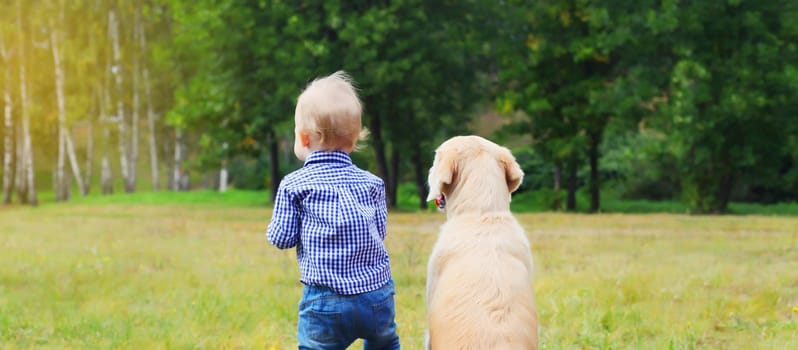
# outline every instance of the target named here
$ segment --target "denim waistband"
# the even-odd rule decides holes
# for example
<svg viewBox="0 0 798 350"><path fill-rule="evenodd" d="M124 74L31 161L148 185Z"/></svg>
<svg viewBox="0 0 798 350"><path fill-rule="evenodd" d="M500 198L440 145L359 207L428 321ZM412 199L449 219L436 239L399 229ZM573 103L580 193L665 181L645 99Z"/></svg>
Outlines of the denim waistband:
<svg viewBox="0 0 798 350"><path fill-rule="evenodd" d="M319 295L342 295L337 293L332 289L326 286L318 285L304 284L304 295L310 294ZM394 283L393 279L389 279L384 285L379 288L368 292L360 293L363 294L387 288L393 287Z"/></svg>

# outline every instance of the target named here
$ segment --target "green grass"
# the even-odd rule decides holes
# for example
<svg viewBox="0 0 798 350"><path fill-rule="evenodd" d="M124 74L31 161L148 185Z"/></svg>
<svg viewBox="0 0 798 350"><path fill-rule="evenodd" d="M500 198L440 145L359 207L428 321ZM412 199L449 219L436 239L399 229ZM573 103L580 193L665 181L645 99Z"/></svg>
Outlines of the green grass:
<svg viewBox="0 0 798 350"><path fill-rule="evenodd" d="M656 201L646 200L636 200L620 199L610 191L605 191L601 198L601 212L607 213L647 214L654 213L688 214L692 212L688 204L679 201L671 200ZM733 203L729 207L729 214L736 215L798 215L798 202L771 204L745 203ZM532 191L513 195L512 204L513 212L544 212L551 211L547 196L551 195L550 191ZM586 192L577 192L577 212L587 212L589 205L589 198ZM562 200L564 205L564 196Z"/></svg>
<svg viewBox="0 0 798 350"><path fill-rule="evenodd" d="M266 206L270 205L270 195L268 191L259 191L231 189L224 193L211 190L198 190L183 192L162 191L158 192L140 191L130 194L119 190L113 195L101 195L99 189L93 189L91 194L86 197L79 196L77 189L73 189L73 203L81 204L102 204L205 205ZM660 201L620 199L612 190L602 191L601 213L651 214L655 213L690 214L690 207L685 203L673 200ZM523 213L538 213L551 211L549 204L553 191L540 190L514 194L511 205L514 212ZM729 208L732 215L798 215L798 202L765 205L754 203L731 203ZM397 210L403 212L419 212L419 202L416 188L413 183L402 183L398 189ZM589 204L589 195L581 190L577 195L577 212L587 213ZM39 198L42 205L54 204L53 192L39 192ZM426 207L431 210L436 209L430 201ZM140 188L146 188L143 184Z"/></svg>
<svg viewBox="0 0 798 350"><path fill-rule="evenodd" d="M129 203L113 203L91 197L73 203L47 205L37 208L0 206L0 349L294 349L297 305L301 293L294 251L280 251L266 243L263 235L271 210L256 205L261 195L232 192L231 198L203 192L181 195L123 196ZM536 267L535 291L540 315L541 343L543 349L797 349L798 341L798 218L767 216L713 216L527 213L518 215L533 244ZM420 349L425 325L424 293L426 261L444 215L436 213L395 213L389 215L389 236L387 240L397 286L397 322L404 349ZM225 200L240 201L246 205L225 205Z"/></svg>
<svg viewBox="0 0 798 350"><path fill-rule="evenodd" d="M269 192L265 191L252 191L231 189L224 193L216 191L206 190L179 192L166 191L156 192L137 192L128 194L123 192L112 195L103 195L96 193L91 194L85 197L81 197L78 195L73 195L73 203L78 204L100 204L104 205L113 204L171 205L215 205L228 206L232 205L239 206L265 206L270 205L271 201Z"/></svg>
<svg viewBox="0 0 798 350"><path fill-rule="evenodd" d="M798 202L794 202L790 203L781 203L766 205L747 203L730 203L730 211L733 213L747 214L764 215L798 215Z"/></svg>

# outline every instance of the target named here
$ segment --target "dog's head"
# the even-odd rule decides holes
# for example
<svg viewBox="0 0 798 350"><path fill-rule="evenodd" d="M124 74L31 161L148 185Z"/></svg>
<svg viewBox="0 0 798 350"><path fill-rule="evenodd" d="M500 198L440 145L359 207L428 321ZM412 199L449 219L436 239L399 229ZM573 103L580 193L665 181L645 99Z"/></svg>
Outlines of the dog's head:
<svg viewBox="0 0 798 350"><path fill-rule="evenodd" d="M442 195L446 197L450 203L454 200L460 201L464 200L469 201L492 202L496 201L509 203L509 194L515 191L521 184L524 174L514 157L508 149L478 136L457 136L446 141L437 148L432 166L429 173L428 181L430 190L427 200L432 200Z"/></svg>

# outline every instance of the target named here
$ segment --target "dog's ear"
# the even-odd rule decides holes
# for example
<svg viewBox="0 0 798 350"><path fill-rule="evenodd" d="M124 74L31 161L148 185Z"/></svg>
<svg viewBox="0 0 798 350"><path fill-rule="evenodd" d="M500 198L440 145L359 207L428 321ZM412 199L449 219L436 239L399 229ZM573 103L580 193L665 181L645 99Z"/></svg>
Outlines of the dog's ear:
<svg viewBox="0 0 798 350"><path fill-rule="evenodd" d="M436 151L436 154L431 168L430 169L428 178L429 190L428 195L426 200L429 201L433 200L443 193L444 187L452 183L455 175L456 164L455 157L447 152Z"/></svg>
<svg viewBox="0 0 798 350"><path fill-rule="evenodd" d="M509 149L502 147L499 153L499 159L505 171L506 180L508 188L511 193L518 189L523 180L524 173L512 154Z"/></svg>

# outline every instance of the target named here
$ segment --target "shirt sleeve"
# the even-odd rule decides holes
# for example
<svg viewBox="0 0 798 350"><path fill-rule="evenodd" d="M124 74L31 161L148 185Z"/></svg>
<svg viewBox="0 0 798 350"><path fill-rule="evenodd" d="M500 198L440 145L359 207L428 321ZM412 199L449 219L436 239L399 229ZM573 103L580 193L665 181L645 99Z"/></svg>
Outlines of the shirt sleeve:
<svg viewBox="0 0 798 350"><path fill-rule="evenodd" d="M299 238L300 226L300 212L295 201L295 196L281 183L276 196L271 221L267 229L267 238L269 242L278 248L285 249L296 246Z"/></svg>
<svg viewBox="0 0 798 350"><path fill-rule="evenodd" d="M377 209L375 214L376 216L375 220L378 232L381 238L384 240L386 236L387 206L384 182L380 185L376 190L375 198L375 205Z"/></svg>

